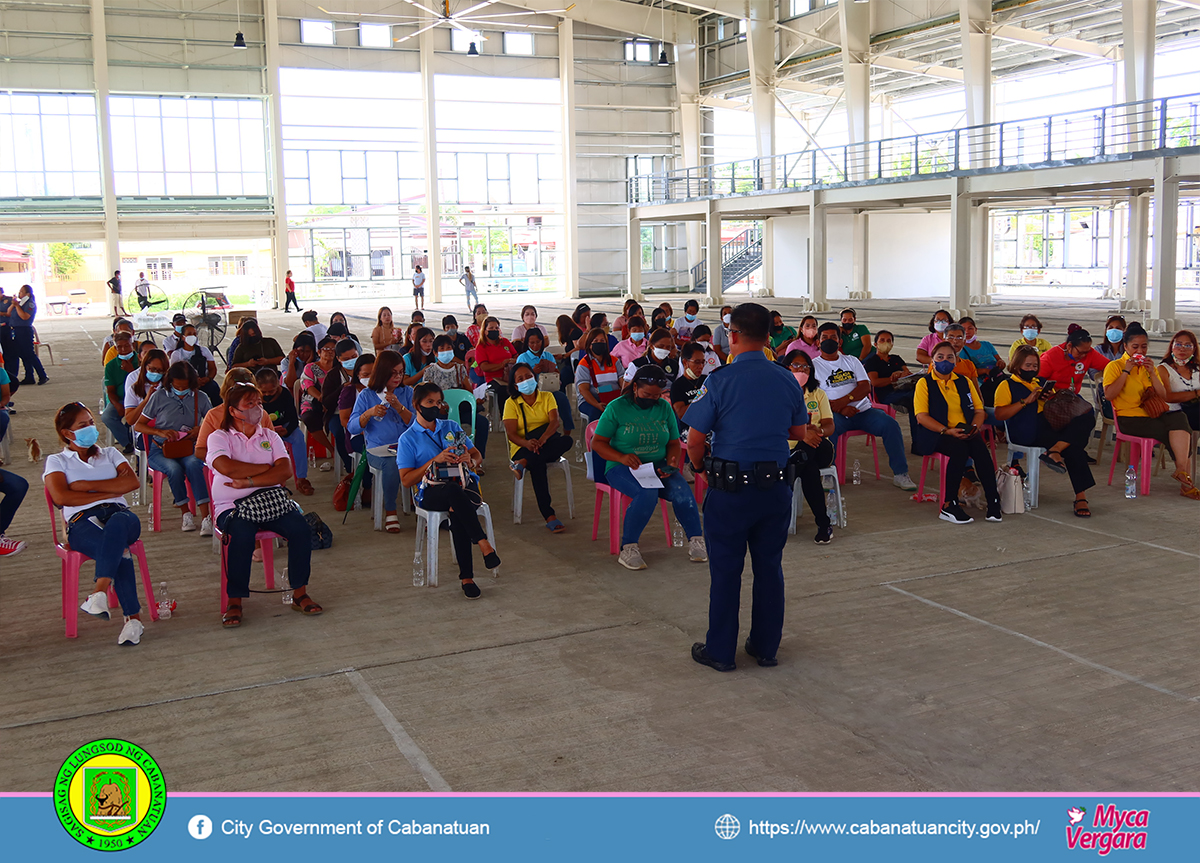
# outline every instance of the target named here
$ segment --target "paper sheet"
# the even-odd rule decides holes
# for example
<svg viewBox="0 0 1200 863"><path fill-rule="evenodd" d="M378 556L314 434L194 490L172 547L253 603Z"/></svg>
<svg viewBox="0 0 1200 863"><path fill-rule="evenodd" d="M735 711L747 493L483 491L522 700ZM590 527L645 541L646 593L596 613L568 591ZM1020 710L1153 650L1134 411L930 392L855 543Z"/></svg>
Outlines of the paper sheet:
<svg viewBox="0 0 1200 863"><path fill-rule="evenodd" d="M663 484L655 472L655 468L653 463L644 463L637 468L630 470L633 476L643 488L663 488Z"/></svg>
<svg viewBox="0 0 1200 863"><path fill-rule="evenodd" d="M476 400L483 400L486 396L487 390L488 388L486 382L473 390L473 395Z"/></svg>

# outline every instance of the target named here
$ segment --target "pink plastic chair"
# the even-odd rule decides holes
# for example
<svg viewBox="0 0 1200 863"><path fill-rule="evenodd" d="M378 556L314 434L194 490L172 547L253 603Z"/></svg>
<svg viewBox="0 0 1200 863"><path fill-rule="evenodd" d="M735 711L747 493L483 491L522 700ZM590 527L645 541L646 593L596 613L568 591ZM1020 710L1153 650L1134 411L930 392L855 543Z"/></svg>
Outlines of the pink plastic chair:
<svg viewBox="0 0 1200 863"><path fill-rule="evenodd" d="M258 531L256 535L256 543L261 547L265 577L266 590L275 590L274 569L274 540L282 538L272 531ZM227 559L228 547L224 540L224 535L216 524L216 518L214 514L213 519L214 543L219 546L221 558L220 609L223 615L228 608L227 585ZM212 498L212 485L215 473L207 466L204 471L210 502Z"/></svg>
<svg viewBox="0 0 1200 863"><path fill-rule="evenodd" d="M871 407L878 409L888 414L891 418L895 419L897 415L894 406L876 401L873 388L868 395Z"/></svg>
<svg viewBox="0 0 1200 863"><path fill-rule="evenodd" d="M946 455L939 453L934 453L923 458L917 497L918 501L924 501L924 488L927 470L932 460L936 459L938 463L940 474L938 500L939 509L944 506L946 499L946 471L949 459Z"/></svg>
<svg viewBox="0 0 1200 863"><path fill-rule="evenodd" d="M163 473L152 468L147 463L147 471L152 484L151 525L153 532L161 532L162 492L165 477ZM194 515L198 514L194 493L189 482L185 480L189 495L189 511ZM148 436L143 436L143 443L144 451L141 457L148 458L150 442Z"/></svg>
<svg viewBox="0 0 1200 863"><path fill-rule="evenodd" d="M1122 442L1128 443L1130 464L1136 464L1139 475L1140 495L1149 496L1153 459L1153 447L1160 442L1153 438L1139 437L1123 434L1119 427L1119 419L1114 411L1113 423L1116 442L1107 485L1111 486L1116 466L1118 462Z"/></svg>
<svg viewBox="0 0 1200 863"><path fill-rule="evenodd" d="M620 533L622 521L629 499L607 484L597 482L593 526L592 541L597 539L604 494L609 496L609 510L610 554L618 554L620 550ZM660 500L666 539L668 547L672 547L672 537L666 500ZM598 421L593 421L585 431L585 449L590 455L592 451L592 442Z"/></svg>
<svg viewBox="0 0 1200 863"><path fill-rule="evenodd" d="M835 460L834 464L838 472L838 482L845 485L848 441L851 437L863 436L867 437L867 442L870 446L873 454L875 474L877 480L881 479L877 449L877 441L875 437L864 431L858 430L848 430L836 439L835 450Z"/></svg>
<svg viewBox="0 0 1200 863"><path fill-rule="evenodd" d="M71 550L64 541L60 541L57 529L55 506L48 489L45 496L50 514L55 551L61 561L62 608L61 615L65 620L65 637L77 638L79 577L82 564L92 559L82 553ZM158 619L157 604L153 593L151 577L142 541L138 540L129 547L133 555L137 558L152 621ZM109 609L115 609L119 605L114 588L110 586L108 593Z"/></svg>
<svg viewBox="0 0 1200 863"><path fill-rule="evenodd" d="M694 473L694 496L698 507L702 508L704 495L707 489L707 484L706 473L702 471ZM681 447L681 452L678 466L681 471L688 459L686 447Z"/></svg>

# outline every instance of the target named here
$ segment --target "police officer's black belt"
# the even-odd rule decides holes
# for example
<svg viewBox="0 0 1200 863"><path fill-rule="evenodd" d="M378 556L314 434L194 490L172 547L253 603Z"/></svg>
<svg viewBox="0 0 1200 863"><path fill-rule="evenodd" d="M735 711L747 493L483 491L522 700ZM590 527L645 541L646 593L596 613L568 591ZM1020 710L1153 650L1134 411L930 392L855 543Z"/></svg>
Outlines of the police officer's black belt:
<svg viewBox="0 0 1200 863"><path fill-rule="evenodd" d="M779 482L785 482L791 485L796 480L796 466L788 464L781 468L774 462L756 462L750 471L742 471L737 462L713 457L708 457L705 463L707 471L707 480L710 487L719 490L734 492L751 486L763 489L769 488Z"/></svg>

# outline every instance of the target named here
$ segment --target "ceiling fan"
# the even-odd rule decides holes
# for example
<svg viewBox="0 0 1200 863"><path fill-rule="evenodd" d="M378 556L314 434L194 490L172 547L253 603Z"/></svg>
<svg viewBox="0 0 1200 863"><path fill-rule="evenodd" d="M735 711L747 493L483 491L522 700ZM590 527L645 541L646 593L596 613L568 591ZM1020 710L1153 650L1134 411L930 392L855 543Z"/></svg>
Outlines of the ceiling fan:
<svg viewBox="0 0 1200 863"><path fill-rule="evenodd" d="M450 10L450 0L442 0L442 11L438 12L414 0L403 0L425 15L394 15L379 13L366 13L331 11L321 6L316 7L327 15L352 19L374 19L393 26L416 26L420 28L413 32L392 40L396 43L404 42L438 26L446 26L470 34L473 38L486 39L480 31L486 27L555 31L555 26L522 23L508 19L539 15L564 13L575 7L574 3L564 8L534 12L484 13L484 9L502 0L483 0L453 14ZM477 53L473 42L469 53Z"/></svg>

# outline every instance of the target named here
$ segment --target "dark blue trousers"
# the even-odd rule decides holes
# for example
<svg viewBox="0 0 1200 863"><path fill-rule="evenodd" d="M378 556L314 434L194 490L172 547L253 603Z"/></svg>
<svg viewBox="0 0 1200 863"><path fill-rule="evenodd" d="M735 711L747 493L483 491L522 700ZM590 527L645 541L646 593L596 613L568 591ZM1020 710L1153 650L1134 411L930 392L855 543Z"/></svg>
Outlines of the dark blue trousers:
<svg viewBox="0 0 1200 863"><path fill-rule="evenodd" d="M774 658L781 640L784 614L784 588L782 558L791 513L792 489L786 482L779 482L766 489L747 487L735 493L710 489L704 501L704 530L711 576L709 622L706 643L709 655L720 662L733 662L737 650L741 580L747 548L750 554L753 578L751 627L749 637L760 657Z"/></svg>

